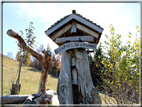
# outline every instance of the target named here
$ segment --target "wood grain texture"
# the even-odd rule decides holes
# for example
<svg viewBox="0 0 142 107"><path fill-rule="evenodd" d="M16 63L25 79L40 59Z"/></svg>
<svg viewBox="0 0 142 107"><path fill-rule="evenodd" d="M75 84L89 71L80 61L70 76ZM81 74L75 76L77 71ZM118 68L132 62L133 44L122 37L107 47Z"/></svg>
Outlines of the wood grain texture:
<svg viewBox="0 0 142 107"><path fill-rule="evenodd" d="M76 25L76 21L72 21L71 33L76 33L77 32Z"/></svg>
<svg viewBox="0 0 142 107"><path fill-rule="evenodd" d="M73 14L63 20L59 23L48 30L45 31L45 32L47 36L54 32L54 31L58 29L64 25L68 22L72 20L73 19L74 19L82 23L95 30L101 33L103 32L103 29L102 29L98 26L90 22L79 16L75 14Z"/></svg>
<svg viewBox="0 0 142 107"><path fill-rule="evenodd" d="M51 36L51 39L54 40L58 37L65 33L66 32L71 28L71 24L69 24L63 28Z"/></svg>
<svg viewBox="0 0 142 107"><path fill-rule="evenodd" d="M67 43L54 50L56 54L58 54L70 49L81 48L94 49L96 49L96 46L98 45L89 43L79 42L69 42L71 43Z"/></svg>
<svg viewBox="0 0 142 107"><path fill-rule="evenodd" d="M62 53L62 61L60 73L58 80L58 84L57 89L58 99L60 104L73 104L72 88L71 72L71 54L69 50L68 52L66 51Z"/></svg>
<svg viewBox="0 0 142 107"><path fill-rule="evenodd" d="M74 49L73 52L75 56L76 60L76 67L78 74L78 89L81 93L83 97L82 100L84 105L85 104L100 104L102 103L99 94L95 88L93 84L90 72L88 57L87 52L85 49Z"/></svg>
<svg viewBox="0 0 142 107"><path fill-rule="evenodd" d="M79 48L81 49L76 49L70 50L63 52L62 57L62 64L59 78L57 91L58 95L58 97L60 104L78 104L81 102L84 104L102 104L101 99L98 93L93 84L90 72L88 57L87 53L88 52L84 49ZM75 67L71 68L72 64L74 66L75 64ZM73 81L71 80L74 79Z"/></svg>
<svg viewBox="0 0 142 107"><path fill-rule="evenodd" d="M64 43L69 40L69 41L74 42L78 42L80 38L82 40L80 41L87 42L94 42L94 37L92 36L86 36L88 35L84 36L85 35L81 36L76 36L66 37L56 38L55 42L58 44L59 43Z"/></svg>
<svg viewBox="0 0 142 107"><path fill-rule="evenodd" d="M10 29L10 30L7 31L7 33L9 36L14 38L18 40L20 45L17 45L20 47L29 52L32 56L41 61L42 65L42 70L39 84L39 88L37 94L38 98L39 97L47 92L45 92L46 87L46 83L48 74L49 67L51 56L51 52L43 50L42 53L45 55L42 55L33 50L31 47L27 46L27 45L25 41L22 37L21 35L20 35L16 32ZM42 102L41 103L42 105Z"/></svg>
<svg viewBox="0 0 142 107"><path fill-rule="evenodd" d="M77 28L85 32L86 33L87 33L93 36L93 37L98 38L99 36L100 35L91 30L87 28L82 25L77 23Z"/></svg>
<svg viewBox="0 0 142 107"><path fill-rule="evenodd" d="M3 101L0 103L4 104L15 103L19 103L19 102L23 103L29 96L30 95L8 95L0 97L0 101Z"/></svg>

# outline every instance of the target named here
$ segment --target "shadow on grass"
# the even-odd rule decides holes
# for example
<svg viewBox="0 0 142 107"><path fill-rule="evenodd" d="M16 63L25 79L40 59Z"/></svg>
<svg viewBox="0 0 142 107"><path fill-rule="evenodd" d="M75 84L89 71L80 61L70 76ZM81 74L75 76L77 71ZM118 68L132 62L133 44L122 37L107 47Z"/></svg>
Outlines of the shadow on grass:
<svg viewBox="0 0 142 107"><path fill-rule="evenodd" d="M48 73L48 75L49 75L53 78L54 78L58 79L59 78Z"/></svg>
<svg viewBox="0 0 142 107"><path fill-rule="evenodd" d="M24 64L22 64L22 67L30 67Z"/></svg>
<svg viewBox="0 0 142 107"><path fill-rule="evenodd" d="M27 70L35 72L40 72L41 74L41 71L35 68L30 68L32 69L27 69Z"/></svg>
<svg viewBox="0 0 142 107"><path fill-rule="evenodd" d="M42 71L35 68L29 68L26 70L30 71L37 72L41 73ZM58 79L59 78L48 73L48 75L49 75L53 78L54 78ZM22 64L22 67L31 67L24 64Z"/></svg>
<svg viewBox="0 0 142 107"><path fill-rule="evenodd" d="M22 64L22 67L29 67L31 68L27 68L28 71L39 72L40 72L42 71L35 68L33 68L30 66L28 66L24 64Z"/></svg>

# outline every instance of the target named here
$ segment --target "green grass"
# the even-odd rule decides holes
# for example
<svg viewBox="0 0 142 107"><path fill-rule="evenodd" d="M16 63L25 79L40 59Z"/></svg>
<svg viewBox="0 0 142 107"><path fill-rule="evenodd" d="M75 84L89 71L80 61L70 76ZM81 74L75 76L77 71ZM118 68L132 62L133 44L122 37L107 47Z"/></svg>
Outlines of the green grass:
<svg viewBox="0 0 142 107"><path fill-rule="evenodd" d="M20 79L21 88L20 93L20 95L29 95L34 94L38 92L38 88L40 79L41 73L40 71L34 68L28 66L24 64L22 64ZM10 91L9 92L9 87L13 86L12 85L11 79L12 80L13 80L15 84L17 78L18 72L19 62L12 60L6 57L3 57L3 95L8 95ZM55 92L57 87L58 78L56 78L48 74L48 76L46 84L46 89L49 88L53 89Z"/></svg>
<svg viewBox="0 0 142 107"><path fill-rule="evenodd" d="M22 65L20 79L21 89L19 95L29 95L34 94L38 92L38 88L40 79L41 73L40 71L34 68L27 66L23 64ZM19 62L12 60L6 57L3 57L3 67L2 65L3 69L3 95L8 95L10 94L9 87L13 86L12 85L11 79L12 80L13 80L15 84L17 78L16 76L18 72L18 70ZM48 75L48 76L46 84L46 89L49 88L50 88L55 91L56 91L57 86L58 78L54 77L49 74ZM99 94L102 100L102 104L106 104L108 103L109 104L110 101L113 105L114 104L113 101L114 99L108 96L106 96L106 100L107 103L106 103L105 103L104 99L105 101L105 95L100 93Z"/></svg>

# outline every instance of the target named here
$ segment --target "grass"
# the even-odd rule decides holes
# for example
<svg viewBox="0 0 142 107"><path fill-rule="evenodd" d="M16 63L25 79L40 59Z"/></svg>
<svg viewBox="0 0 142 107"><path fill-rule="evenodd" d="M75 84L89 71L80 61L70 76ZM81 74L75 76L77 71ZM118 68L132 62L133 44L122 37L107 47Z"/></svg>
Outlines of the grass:
<svg viewBox="0 0 142 107"><path fill-rule="evenodd" d="M20 95L29 95L34 94L38 92L38 88L40 79L41 73L40 71L34 68L28 66L24 64L22 64L21 72L20 77L20 82L21 86ZM11 79L15 83L17 78L18 72L18 70L19 62L18 62L14 60L12 60L6 57L3 57L3 95L8 95L10 93L9 88L13 86L12 85ZM46 84L46 89L49 88L50 88L55 91L56 91L57 84L58 80L58 78L56 78L48 74L48 76Z"/></svg>
<svg viewBox="0 0 142 107"><path fill-rule="evenodd" d="M22 64L20 79L21 89L19 95L29 95L34 94L38 92L38 88L40 79L41 73L40 71L34 68L28 66L24 64ZM14 60L12 60L6 57L3 57L3 65L2 63L3 71L3 95L8 95L10 94L9 87L13 86L12 85L11 79L12 80L13 80L15 84L17 78L16 76L18 72L18 70L19 62L18 62ZM46 84L46 89L49 88L50 88L55 91L56 91L57 86L58 78L51 76L53 75L48 74L48 76ZM106 104L108 103L109 105L111 101L112 104L116 104L112 101L114 100L116 102L114 98L107 96L103 95L105 94L99 93L100 96L102 100L102 104ZM106 98L106 102L105 101Z"/></svg>

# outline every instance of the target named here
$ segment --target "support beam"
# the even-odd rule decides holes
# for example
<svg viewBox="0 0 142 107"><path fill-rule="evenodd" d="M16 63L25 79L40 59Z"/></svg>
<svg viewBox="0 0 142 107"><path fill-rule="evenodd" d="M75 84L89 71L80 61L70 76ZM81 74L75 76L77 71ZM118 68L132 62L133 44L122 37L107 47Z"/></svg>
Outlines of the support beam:
<svg viewBox="0 0 142 107"><path fill-rule="evenodd" d="M58 38L54 41L57 43L64 43L69 40L69 41L74 42L78 42L79 41L79 37L83 42L94 42L94 37L90 36L74 36L76 37L70 36L72 37L66 37Z"/></svg>
<svg viewBox="0 0 142 107"><path fill-rule="evenodd" d="M89 29L85 27L80 24L77 23L77 28L83 31L84 32L85 32L91 35L96 38L100 37L98 36L100 35L96 33Z"/></svg>
<svg viewBox="0 0 142 107"><path fill-rule="evenodd" d="M76 31L76 21L73 21L72 24L71 33L76 33L77 29Z"/></svg>
<svg viewBox="0 0 142 107"><path fill-rule="evenodd" d="M65 33L66 32L71 28L71 24L69 24L63 28L51 36L51 39L54 40L58 37Z"/></svg>

